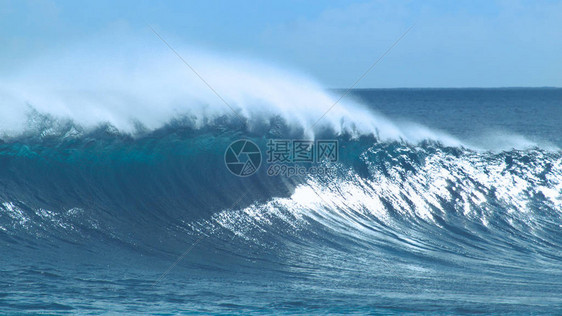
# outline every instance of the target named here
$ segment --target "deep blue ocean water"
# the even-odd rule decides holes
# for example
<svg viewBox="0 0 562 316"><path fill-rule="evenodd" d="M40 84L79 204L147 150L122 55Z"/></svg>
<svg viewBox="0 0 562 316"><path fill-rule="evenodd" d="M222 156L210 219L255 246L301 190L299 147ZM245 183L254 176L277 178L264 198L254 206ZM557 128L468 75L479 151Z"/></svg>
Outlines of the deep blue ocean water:
<svg viewBox="0 0 562 316"><path fill-rule="evenodd" d="M562 116L562 89L554 88L508 88L492 89L473 88L469 89L376 89L354 90L352 94L373 108L395 120L407 120L445 131L466 141L482 144L498 145L499 140L494 140L494 136L512 136L517 135L523 137L529 141L541 144L546 143L562 146L562 124L560 124Z"/></svg>
<svg viewBox="0 0 562 316"><path fill-rule="evenodd" d="M350 97L394 121L419 124L459 139L464 145L452 146L431 138L417 143L379 139L375 134L356 137L323 131L317 138L338 140L339 160L313 164L334 171L326 175L310 174L293 177L267 175L267 140L300 138L298 132L288 132L278 120L262 130L247 130L246 126L216 123L200 130L176 123L133 137L104 128L69 134L79 128L69 125L60 133L46 133L44 129L0 141L0 314L252 314L562 314L562 150L562 89L389 89L353 90ZM237 139L251 140L260 147L263 157L260 169L249 177L236 177L225 166L225 149Z"/></svg>

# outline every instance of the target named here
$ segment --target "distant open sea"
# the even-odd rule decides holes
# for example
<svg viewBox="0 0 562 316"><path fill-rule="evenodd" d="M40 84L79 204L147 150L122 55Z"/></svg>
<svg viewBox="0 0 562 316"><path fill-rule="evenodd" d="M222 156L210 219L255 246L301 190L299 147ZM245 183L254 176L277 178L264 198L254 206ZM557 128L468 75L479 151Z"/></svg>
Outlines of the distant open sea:
<svg viewBox="0 0 562 316"><path fill-rule="evenodd" d="M549 144L562 147L562 88L491 88L439 89L361 89L353 90L351 94L381 113L395 120L407 120L444 131L463 140L477 144L509 148L509 144L502 144L500 138L507 142L508 138L517 139L530 143Z"/></svg>
<svg viewBox="0 0 562 316"><path fill-rule="evenodd" d="M318 140L334 141L339 155L313 162L292 162L287 167L305 167L309 172L292 176L271 173L286 169L270 169L283 148L272 149L271 140L311 140L305 130L291 128L299 117L257 117L259 111L242 112L246 120L261 124L229 124L228 115L195 127L174 116L163 126L131 135L107 126L90 129L35 113L34 125L21 134L0 140L0 315L41 314L152 314L156 315L201 314L562 314L562 88L525 88L473 89L361 89L353 90L347 98L365 106L373 122L382 122L375 133L353 133L353 128L317 130L312 143L319 147ZM409 135L392 137L394 127L393 122ZM329 173L310 172L310 167L321 168ZM341 104L340 110L356 111Z"/></svg>

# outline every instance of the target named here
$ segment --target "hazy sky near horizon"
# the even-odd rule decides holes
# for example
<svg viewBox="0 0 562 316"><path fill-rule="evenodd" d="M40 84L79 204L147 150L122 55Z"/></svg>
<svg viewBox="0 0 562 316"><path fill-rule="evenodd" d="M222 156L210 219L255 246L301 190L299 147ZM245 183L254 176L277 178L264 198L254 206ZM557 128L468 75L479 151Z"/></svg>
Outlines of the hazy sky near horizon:
<svg viewBox="0 0 562 316"><path fill-rule="evenodd" d="M223 54L242 56L293 69L313 77L329 88L347 88L413 24L413 29L361 82L358 87L494 87L517 86L562 86L562 1L527 1L521 0L489 1L477 0L442 1L313 1L297 0L275 1L147 1L100 1L0 0L0 73L16 72L27 63L45 53L62 52L68 47L95 37L98 43L105 38L146 38L146 45L161 45L147 26L152 25L173 45L195 47ZM118 45L119 41L107 40L108 45Z"/></svg>

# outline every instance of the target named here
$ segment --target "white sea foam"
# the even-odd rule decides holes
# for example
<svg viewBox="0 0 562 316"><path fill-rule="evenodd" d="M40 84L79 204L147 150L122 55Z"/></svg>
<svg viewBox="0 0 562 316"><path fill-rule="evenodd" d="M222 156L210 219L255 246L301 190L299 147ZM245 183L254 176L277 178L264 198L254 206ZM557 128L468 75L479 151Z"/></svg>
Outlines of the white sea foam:
<svg viewBox="0 0 562 316"><path fill-rule="evenodd" d="M195 50L175 43L178 52L217 93L226 101L227 105L193 72L161 42L151 37L114 46L105 47L97 40L46 54L40 58L29 62L25 68L0 79L0 119L1 129L4 134L17 134L26 128L26 113L32 108L41 113L50 115L56 118L69 119L85 127L91 127L108 122L123 132L133 132L136 124L140 122L148 129L158 128L177 116L186 115L195 119L195 125L223 115L234 115L232 110L248 121L249 125L260 124L274 116L279 116L295 127L304 129L308 136L314 136L314 123L328 111L315 128L329 128L337 133L374 134L386 139L402 139L415 141L422 137L439 137L434 132L422 127L400 126L349 98L345 98L331 109L340 95L326 91L319 83L305 75L261 62ZM454 145L460 144L445 136L443 141L449 141Z"/></svg>
<svg viewBox="0 0 562 316"><path fill-rule="evenodd" d="M110 46L100 38L45 54L40 58L30 61L22 70L0 77L0 133L6 136L16 135L29 128L28 113L33 110L60 119L69 119L88 129L107 122L125 133L133 133L139 123L149 130L156 129L180 116L190 117L196 127L200 127L210 120L224 115L239 116L251 127L265 123L273 116L283 117L291 127L302 129L307 137L314 137L315 131L328 128L336 133L348 133L356 136L373 134L384 140L403 140L414 143L428 139L439 141L445 145L470 147L449 135L414 123L394 122L347 96L336 104L339 94L325 90L320 83L300 73L246 58L228 56L195 49L173 42L178 52L210 86L208 86L160 41L152 37L114 40ZM523 142L525 148L530 144Z"/></svg>

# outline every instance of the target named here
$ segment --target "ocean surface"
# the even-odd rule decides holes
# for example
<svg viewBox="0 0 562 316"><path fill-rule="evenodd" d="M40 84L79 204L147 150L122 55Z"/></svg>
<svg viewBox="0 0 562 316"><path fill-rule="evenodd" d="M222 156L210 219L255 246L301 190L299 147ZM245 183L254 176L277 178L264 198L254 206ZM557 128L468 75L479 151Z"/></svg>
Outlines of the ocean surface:
<svg viewBox="0 0 562 316"><path fill-rule="evenodd" d="M5 135L0 142L0 314L159 314L432 314L562 314L562 88L507 88L497 89L355 89L318 124L312 124L332 103L319 104L310 121L289 111L282 115L244 110L234 114L222 103L222 113L195 124L190 116L169 116L160 126L138 124L133 133L107 123L85 128L79 120L63 119L40 110L29 112L25 130ZM337 141L338 156L334 158L308 162L275 161L270 141ZM239 140L250 141L259 148L260 160L242 176L227 167L229 146ZM292 176L268 172L275 163L283 168L307 168L307 172ZM329 91L326 100L336 100L342 91ZM252 153L234 157L247 162ZM328 173L310 172L310 167L321 168ZM297 112L312 112L303 104ZM266 103L251 108L268 108Z"/></svg>

